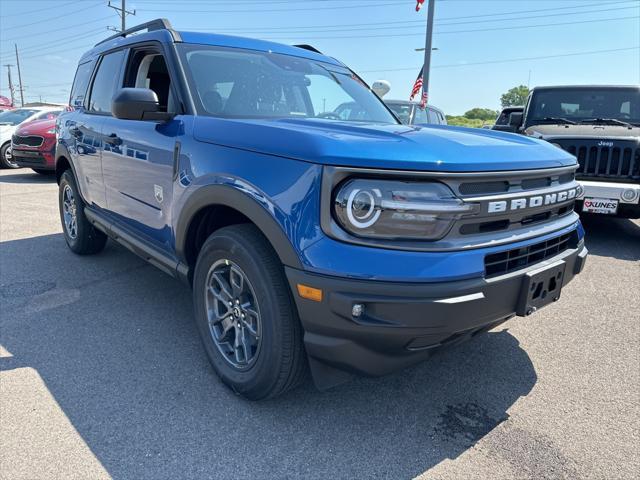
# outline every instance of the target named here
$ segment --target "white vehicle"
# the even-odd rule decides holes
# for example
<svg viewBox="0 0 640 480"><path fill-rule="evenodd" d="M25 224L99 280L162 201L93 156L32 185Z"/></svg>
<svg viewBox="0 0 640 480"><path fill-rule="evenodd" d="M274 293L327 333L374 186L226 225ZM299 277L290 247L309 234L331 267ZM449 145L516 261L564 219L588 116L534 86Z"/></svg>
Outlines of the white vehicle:
<svg viewBox="0 0 640 480"><path fill-rule="evenodd" d="M55 117L62 111L61 107L24 107L0 113L0 166L3 168L20 168L13 160L11 152L11 139L18 126L23 123L35 120L42 120Z"/></svg>

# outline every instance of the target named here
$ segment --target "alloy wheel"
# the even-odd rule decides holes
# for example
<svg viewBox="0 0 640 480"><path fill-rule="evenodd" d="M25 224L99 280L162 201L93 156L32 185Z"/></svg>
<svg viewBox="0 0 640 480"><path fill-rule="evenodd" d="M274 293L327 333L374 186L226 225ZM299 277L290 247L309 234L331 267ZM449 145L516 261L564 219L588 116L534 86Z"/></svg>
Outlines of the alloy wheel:
<svg viewBox="0 0 640 480"><path fill-rule="evenodd" d="M254 289L246 275L238 265L226 258L215 262L208 271L205 287L206 311L210 334L216 346L224 358L230 365L239 370L245 370L251 367L257 358L261 343L261 319Z"/></svg>
<svg viewBox="0 0 640 480"><path fill-rule="evenodd" d="M63 215L66 233L72 239L76 239L77 235L77 206L72 188L68 184L64 186L63 195Z"/></svg>

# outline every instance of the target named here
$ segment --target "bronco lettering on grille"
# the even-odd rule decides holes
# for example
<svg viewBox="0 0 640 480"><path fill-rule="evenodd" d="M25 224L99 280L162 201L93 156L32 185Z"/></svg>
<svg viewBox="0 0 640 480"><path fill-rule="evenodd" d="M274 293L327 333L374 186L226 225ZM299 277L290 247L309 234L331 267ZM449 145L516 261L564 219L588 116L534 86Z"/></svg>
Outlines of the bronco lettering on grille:
<svg viewBox="0 0 640 480"><path fill-rule="evenodd" d="M516 198L509 200L492 201L488 203L488 213L498 213L510 211L551 205L564 202L576 198L578 194L578 188L573 188L568 190L549 194L520 198Z"/></svg>

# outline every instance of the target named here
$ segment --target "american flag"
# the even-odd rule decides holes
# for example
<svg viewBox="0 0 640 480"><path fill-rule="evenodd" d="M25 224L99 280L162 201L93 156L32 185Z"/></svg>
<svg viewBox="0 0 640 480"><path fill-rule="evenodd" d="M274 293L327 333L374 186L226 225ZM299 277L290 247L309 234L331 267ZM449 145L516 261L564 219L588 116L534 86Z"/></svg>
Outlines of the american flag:
<svg viewBox="0 0 640 480"><path fill-rule="evenodd" d="M413 100L418 93L419 93L422 88L423 84L423 69L422 67L417 78L415 82L410 96L410 100Z"/></svg>
<svg viewBox="0 0 640 480"><path fill-rule="evenodd" d="M416 8L416 12L419 12L421 8L425 1L426 0L417 0Z"/></svg>

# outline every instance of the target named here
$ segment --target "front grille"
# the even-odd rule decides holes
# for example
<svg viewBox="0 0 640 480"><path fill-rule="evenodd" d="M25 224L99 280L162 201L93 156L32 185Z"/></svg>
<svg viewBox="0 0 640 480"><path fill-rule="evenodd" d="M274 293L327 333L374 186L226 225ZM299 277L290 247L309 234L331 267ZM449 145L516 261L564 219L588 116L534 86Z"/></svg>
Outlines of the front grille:
<svg viewBox="0 0 640 480"><path fill-rule="evenodd" d="M525 178L519 179L514 171L514 178L507 181L461 182L457 190L464 196L469 195L475 196L496 194L538 189L548 187L554 185L560 185L572 182L574 179L574 172L558 175L549 175L542 177Z"/></svg>
<svg viewBox="0 0 640 480"><path fill-rule="evenodd" d="M640 182L640 147L637 142L629 141L613 141L613 146L604 146L598 145L599 141L593 140L568 140L560 139L554 141L561 145L564 150L577 157L579 165L576 175L576 179L589 179L600 178L612 181Z"/></svg>
<svg viewBox="0 0 640 480"><path fill-rule="evenodd" d="M12 139L12 143L17 146L40 147L43 143L45 139L41 136L33 135L25 136L13 135Z"/></svg>
<svg viewBox="0 0 640 480"><path fill-rule="evenodd" d="M490 278L512 272L535 264L561 253L569 248L577 246L577 233L574 232L562 235L546 241L537 243L526 247L509 250L485 256L485 278Z"/></svg>

